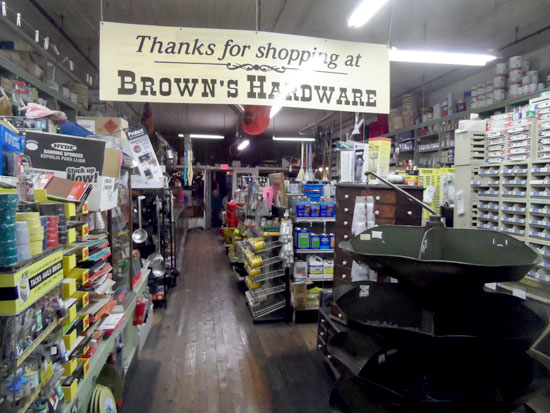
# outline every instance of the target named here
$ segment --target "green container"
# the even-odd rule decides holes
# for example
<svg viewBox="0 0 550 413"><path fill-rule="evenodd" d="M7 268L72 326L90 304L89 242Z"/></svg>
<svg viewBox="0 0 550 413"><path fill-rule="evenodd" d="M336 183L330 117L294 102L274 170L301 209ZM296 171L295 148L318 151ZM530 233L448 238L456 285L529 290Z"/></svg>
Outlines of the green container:
<svg viewBox="0 0 550 413"><path fill-rule="evenodd" d="M296 228L296 248L299 249L309 249L310 247L310 231L307 229Z"/></svg>
<svg viewBox="0 0 550 413"><path fill-rule="evenodd" d="M321 247L321 235L317 235L311 234L310 239L310 248L313 249L320 249Z"/></svg>

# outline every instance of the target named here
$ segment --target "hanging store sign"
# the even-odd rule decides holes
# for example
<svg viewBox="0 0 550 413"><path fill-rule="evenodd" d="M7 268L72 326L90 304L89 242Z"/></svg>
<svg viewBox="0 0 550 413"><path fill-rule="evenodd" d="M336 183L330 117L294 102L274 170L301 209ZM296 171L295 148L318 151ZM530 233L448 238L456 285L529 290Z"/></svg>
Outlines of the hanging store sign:
<svg viewBox="0 0 550 413"><path fill-rule="evenodd" d="M388 47L384 45L350 42L264 32L170 27L125 24L102 22L100 30L100 99L108 101L125 101L187 103L275 105L315 109L379 113L389 113L389 68Z"/></svg>

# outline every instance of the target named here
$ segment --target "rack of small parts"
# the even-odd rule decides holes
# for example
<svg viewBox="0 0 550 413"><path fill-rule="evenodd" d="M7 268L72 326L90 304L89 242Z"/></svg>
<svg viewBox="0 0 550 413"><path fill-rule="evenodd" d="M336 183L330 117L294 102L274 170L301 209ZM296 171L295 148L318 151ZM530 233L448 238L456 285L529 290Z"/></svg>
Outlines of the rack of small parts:
<svg viewBox="0 0 550 413"><path fill-rule="evenodd" d="M527 275L520 283L490 284L489 288L500 288L511 291L516 295L550 304L550 207L548 201L550 191L550 99L539 98L517 111L493 116L489 120L485 134L484 156L483 160L472 159L467 165L461 166L470 179L463 178L457 189L468 195L462 214L455 213L455 226L465 228L472 227L505 232L526 242L540 253L542 260ZM462 145L462 140L458 139L458 145Z"/></svg>

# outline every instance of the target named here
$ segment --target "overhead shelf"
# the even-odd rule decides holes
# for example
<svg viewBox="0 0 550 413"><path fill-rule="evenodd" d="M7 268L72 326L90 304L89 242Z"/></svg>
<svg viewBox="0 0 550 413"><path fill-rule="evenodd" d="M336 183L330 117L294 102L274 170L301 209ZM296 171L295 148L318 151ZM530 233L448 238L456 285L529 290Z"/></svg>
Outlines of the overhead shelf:
<svg viewBox="0 0 550 413"><path fill-rule="evenodd" d="M296 249L295 252L297 254L317 254L330 253L334 253L334 249Z"/></svg>
<svg viewBox="0 0 550 413"><path fill-rule="evenodd" d="M314 222L312 223L321 222L335 222L336 218L334 217L296 217L292 219L294 220L292 221L299 223L303 223Z"/></svg>
<svg viewBox="0 0 550 413"><path fill-rule="evenodd" d="M57 91L51 88L43 82L3 56L0 55L0 67L1 67L17 76L19 78L29 83L42 92L54 98L56 102L77 112L77 113L89 116L91 114L81 106L67 98Z"/></svg>
<svg viewBox="0 0 550 413"><path fill-rule="evenodd" d="M449 121L459 119L467 119L471 113L475 113L479 114L490 113L497 110L502 110L509 106L515 105L528 102L529 100L540 96L542 92L550 91L550 87L542 91L512 99L505 100L483 108L479 108L460 112L452 115L431 120L421 123L409 126L405 128L399 129L380 136L381 137L393 137L408 132ZM396 140L397 143L405 141ZM442 133L449 131L441 131Z"/></svg>

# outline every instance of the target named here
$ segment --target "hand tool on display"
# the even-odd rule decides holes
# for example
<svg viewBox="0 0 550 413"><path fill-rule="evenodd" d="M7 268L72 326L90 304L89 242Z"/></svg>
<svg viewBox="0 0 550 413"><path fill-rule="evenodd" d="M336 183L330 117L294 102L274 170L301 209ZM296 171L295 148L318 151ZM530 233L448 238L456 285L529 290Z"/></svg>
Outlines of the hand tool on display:
<svg viewBox="0 0 550 413"><path fill-rule="evenodd" d="M148 235L147 231L142 228L142 196L138 196L137 198L138 208L138 229L135 230L132 235L132 239L134 243L139 244L140 244L146 241L148 237Z"/></svg>
<svg viewBox="0 0 550 413"><path fill-rule="evenodd" d="M302 143L301 146L301 154L300 165L300 169L297 175L297 180L301 182L302 181L304 181L305 174L304 165L304 143Z"/></svg>

